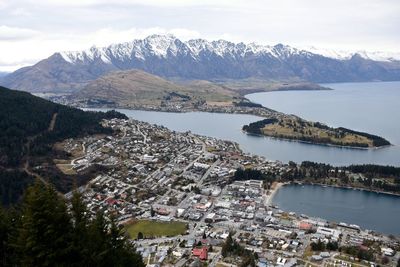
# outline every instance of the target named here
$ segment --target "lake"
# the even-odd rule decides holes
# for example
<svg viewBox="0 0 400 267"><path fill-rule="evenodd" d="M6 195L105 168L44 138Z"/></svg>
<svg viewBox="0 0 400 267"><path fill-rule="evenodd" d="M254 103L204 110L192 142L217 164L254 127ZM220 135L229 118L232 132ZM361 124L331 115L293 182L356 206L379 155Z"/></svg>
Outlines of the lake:
<svg viewBox="0 0 400 267"><path fill-rule="evenodd" d="M323 122L331 126L337 127L341 126L355 130L363 131L381 136L387 139L393 144L400 145L400 82L371 82L367 83L348 83L322 84L322 86L328 87L334 89L329 91L279 91L264 93L256 93L245 96L252 101L285 113L297 115L305 119Z"/></svg>
<svg viewBox="0 0 400 267"><path fill-rule="evenodd" d="M358 225L365 229L374 230L382 233L400 235L400 197L379 193L351 189L328 187L324 187L317 185L284 185L278 190L271 202L276 205L281 209L287 211L292 211L298 214L305 214L309 216L323 218L329 221L350 223Z"/></svg>
<svg viewBox="0 0 400 267"><path fill-rule="evenodd" d="M324 155L320 154L318 155L314 154L310 157L317 159L319 155L322 162L330 162L335 164L339 164L343 162L354 163L376 163L400 166L400 83L400 82L372 82L368 83L354 83L322 84L335 90L328 91L284 91L253 94L246 96L252 101L282 112L297 115L305 119L323 122L331 126L338 127L340 126L382 136L391 142L395 146L361 152L348 151L342 152L327 149ZM343 157L342 161L338 159L331 161L331 153L336 157Z"/></svg>
<svg viewBox="0 0 400 267"><path fill-rule="evenodd" d="M327 163L338 166L344 165L373 163L378 164L400 166L400 104L400 82L384 82L380 83L353 83L324 85L334 89L329 91L283 91L251 94L247 96L250 100L279 111L295 114L308 119L323 122L332 126L341 126L382 136L395 145L377 149L355 149L309 144L293 141L281 140L268 137L252 136L241 131L242 125L262 119L253 115L230 114L217 114L197 112L185 113L174 113L128 110L118 110L131 117L144 121L164 126L177 131L190 131L199 134L237 142L244 151L263 156L269 159L278 160L283 162L294 161L299 163L306 160Z"/></svg>

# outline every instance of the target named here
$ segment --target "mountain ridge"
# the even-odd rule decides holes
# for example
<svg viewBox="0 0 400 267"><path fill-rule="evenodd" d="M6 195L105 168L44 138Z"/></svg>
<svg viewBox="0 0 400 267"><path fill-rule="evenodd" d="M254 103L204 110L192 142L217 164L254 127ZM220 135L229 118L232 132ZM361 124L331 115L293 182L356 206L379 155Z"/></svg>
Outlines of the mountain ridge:
<svg viewBox="0 0 400 267"><path fill-rule="evenodd" d="M337 59L281 44L273 46L255 44L235 43L224 40L210 41L203 39L195 39L184 42L171 35L152 35L146 38L100 48L94 47L84 51L72 52L58 52L30 67L22 68L2 78L1 84L11 88L33 92L73 92L81 89L89 82L109 72L133 69L140 69L149 73L169 79L177 78L189 80L216 80L233 79L237 80L255 78L273 81L305 81L317 83L341 82L386 81L400 80L400 60L375 61L358 53L354 54L349 58Z"/></svg>

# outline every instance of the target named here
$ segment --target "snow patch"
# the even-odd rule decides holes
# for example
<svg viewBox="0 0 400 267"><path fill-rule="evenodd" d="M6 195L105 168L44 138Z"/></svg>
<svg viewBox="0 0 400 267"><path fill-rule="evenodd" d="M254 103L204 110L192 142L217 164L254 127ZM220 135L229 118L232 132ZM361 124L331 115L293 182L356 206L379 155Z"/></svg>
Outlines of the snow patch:
<svg viewBox="0 0 400 267"><path fill-rule="evenodd" d="M280 44L273 46L254 43L235 43L224 40L210 41L202 39L194 39L184 42L181 41L171 34L166 35L151 35L144 39L136 39L130 42L115 44L101 48L93 47L85 51L60 52L61 56L68 62L74 64L84 64L92 62L96 60L100 60L107 64L113 64L113 60L124 61L129 61L135 59L145 61L148 56L154 56L162 58L166 58L170 55L176 56L180 54L188 55L197 60L200 54L214 54L223 57L244 57L250 54L259 55L268 55L279 60L283 60L296 55L306 57L310 57L317 55L340 60L349 60L353 55L358 54L364 58L379 61L387 61L400 60L400 53L382 52L352 51L354 52L329 49L322 49L314 47L296 48L286 45Z"/></svg>

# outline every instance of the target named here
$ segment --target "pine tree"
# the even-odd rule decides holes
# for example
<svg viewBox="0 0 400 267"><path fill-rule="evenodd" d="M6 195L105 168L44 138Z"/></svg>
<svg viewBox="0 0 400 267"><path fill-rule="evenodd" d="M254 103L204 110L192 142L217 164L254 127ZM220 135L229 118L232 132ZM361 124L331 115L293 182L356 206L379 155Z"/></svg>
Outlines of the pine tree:
<svg viewBox="0 0 400 267"><path fill-rule="evenodd" d="M227 238L222 247L221 254L224 258L228 256L228 254L232 251L233 241L231 234L229 234Z"/></svg>
<svg viewBox="0 0 400 267"><path fill-rule="evenodd" d="M59 198L54 188L45 185L37 180L34 185L27 190L22 208L22 212L21 223L18 236L17 244L20 254L19 258L22 266L52 266L56 263L60 266L68 266L71 259L71 249L72 241L71 237L72 229L70 222L70 217L67 212L65 202Z"/></svg>
<svg viewBox="0 0 400 267"><path fill-rule="evenodd" d="M122 231L118 226L113 218L107 218L102 212L98 212L93 220L89 218L86 207L79 194L74 193L71 203L71 208L69 213L64 199L58 195L54 188L38 181L26 191L20 212L0 210L0 266L118 266L127 266L144 267L143 259L136 251L133 245L126 240Z"/></svg>
<svg viewBox="0 0 400 267"><path fill-rule="evenodd" d="M142 232L138 232L137 239L140 240L144 238L144 236Z"/></svg>
<svg viewBox="0 0 400 267"><path fill-rule="evenodd" d="M0 206L0 265L3 266L7 266L9 261L10 252L9 251L9 231L11 227L8 215L4 209Z"/></svg>
<svg viewBox="0 0 400 267"><path fill-rule="evenodd" d="M82 202L81 194L76 191L74 191L71 201L71 212L73 228L72 236L73 242L73 247L72 252L74 261L77 266L82 265L86 266L90 261L87 256L88 254L88 246L87 246L89 238L88 235L88 228L89 220L86 205Z"/></svg>
<svg viewBox="0 0 400 267"><path fill-rule="evenodd" d="M107 235L107 224L105 220L103 212L98 212L94 220L89 224L88 229L88 240L87 244L88 250L88 259L90 262L89 266L104 266L106 256L107 252L107 245L106 247L107 239L106 241Z"/></svg>

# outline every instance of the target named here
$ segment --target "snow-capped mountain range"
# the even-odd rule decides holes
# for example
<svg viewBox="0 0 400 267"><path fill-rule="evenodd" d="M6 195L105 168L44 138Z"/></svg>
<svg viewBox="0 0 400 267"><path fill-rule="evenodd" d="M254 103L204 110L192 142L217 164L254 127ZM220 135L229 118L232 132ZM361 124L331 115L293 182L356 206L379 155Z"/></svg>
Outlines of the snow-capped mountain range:
<svg viewBox="0 0 400 267"><path fill-rule="evenodd" d="M393 61L400 60L400 53L380 52L371 52L361 50L354 52L340 50L324 49L313 47L307 47L299 49L286 45L279 44L274 46L254 43L235 43L224 40L210 41L203 39L195 39L183 42L172 35L152 35L144 39L137 39L129 42L118 44L113 44L107 47L99 47L94 46L88 50L80 51L69 51L60 53L65 60L71 63L81 63L88 62L100 59L105 63L111 63L116 59L122 60L133 59L138 59L145 60L150 56L157 56L161 58L166 58L169 56L178 56L178 54L182 54L193 57L195 59L200 59L202 53L214 54L223 57L245 57L249 55L268 55L279 59L283 59L295 55L301 55L306 56L319 55L340 60L348 60L356 54L360 55L362 58L377 61Z"/></svg>
<svg viewBox="0 0 400 267"><path fill-rule="evenodd" d="M292 54L298 54L307 53L307 51L295 49L289 46L277 45L275 46L261 45L254 43L247 44L243 43L234 43L224 40L212 41L210 42L204 39L195 39L183 42L172 35L152 35L144 39L118 44L114 44L107 47L101 47L99 48L94 46L87 50L81 51L75 51L61 52L62 57L67 61L74 64L78 64L92 62L99 59L105 63L111 63L115 60L146 60L146 58L154 56L162 58L175 57L179 55L191 56L194 59L201 59L202 54L214 54L221 57L243 58L249 55L269 55L278 58L284 58Z"/></svg>
<svg viewBox="0 0 400 267"><path fill-rule="evenodd" d="M171 35L152 35L144 39L138 39L128 42L99 48L95 47L82 51L56 53L33 66L20 69L8 75L2 79L2 84L9 87L33 92L42 91L65 91L78 90L90 81L95 79L109 72L119 70L139 69L166 78L214 80L255 78L270 80L289 80L293 79L314 82L339 82L388 80L400 80L400 54L376 52L372 53L360 51L355 53L312 48L302 49L280 44L272 46L253 43L235 43L224 40L210 41L199 39L183 41Z"/></svg>

